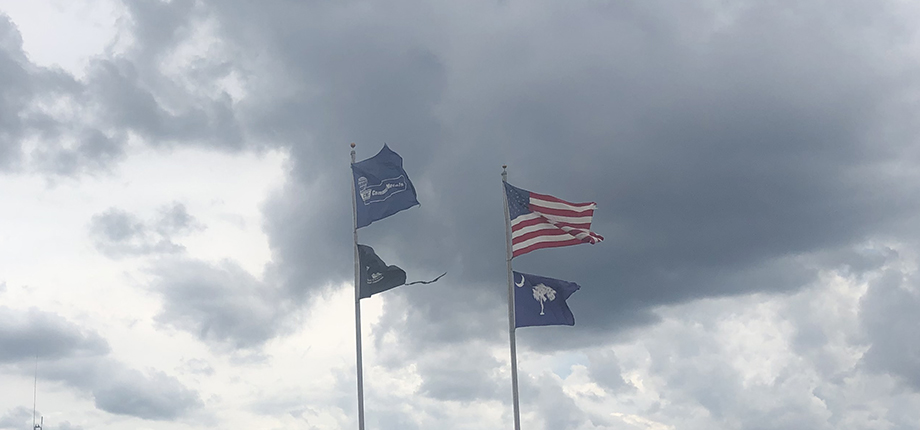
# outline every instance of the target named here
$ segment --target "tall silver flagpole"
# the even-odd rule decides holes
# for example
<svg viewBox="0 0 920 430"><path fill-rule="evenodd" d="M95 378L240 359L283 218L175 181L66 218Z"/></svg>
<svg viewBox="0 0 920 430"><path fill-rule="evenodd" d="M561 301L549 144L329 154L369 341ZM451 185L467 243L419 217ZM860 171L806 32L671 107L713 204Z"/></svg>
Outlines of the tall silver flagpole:
<svg viewBox="0 0 920 430"><path fill-rule="evenodd" d="M513 400L514 430L520 430L520 419L516 349L515 326L514 284L511 261L513 256L512 247L512 241L510 219L510 214L505 185L507 181L507 165L503 165L502 180L502 192L504 205L504 209L506 233L506 255L508 287L508 301L509 331L511 362Z"/></svg>
<svg viewBox="0 0 920 430"><path fill-rule="evenodd" d="M356 199L354 182L353 178L351 187L352 195L354 248L355 288L355 316L356 338L356 365L357 387L358 411L358 420L359 430L364 430L364 407L363 384L362 344L361 325L360 294L360 271L357 228ZM351 164L355 164L355 143L351 143Z"/></svg>

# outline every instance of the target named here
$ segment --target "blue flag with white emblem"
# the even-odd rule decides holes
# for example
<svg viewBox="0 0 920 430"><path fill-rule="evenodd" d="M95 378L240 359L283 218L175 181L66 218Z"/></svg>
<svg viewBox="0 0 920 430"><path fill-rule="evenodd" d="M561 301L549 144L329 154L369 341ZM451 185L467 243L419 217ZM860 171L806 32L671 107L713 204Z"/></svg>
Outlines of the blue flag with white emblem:
<svg viewBox="0 0 920 430"><path fill-rule="evenodd" d="M356 199L356 220L358 228L364 227L375 221L385 218L398 212L419 204L417 200L415 189L402 166L402 158L385 144L378 154L368 159L352 164Z"/></svg>
<svg viewBox="0 0 920 430"><path fill-rule="evenodd" d="M568 325L572 327L575 323L574 317L566 303L566 299L581 287L576 283L514 271L515 327L558 325Z"/></svg>

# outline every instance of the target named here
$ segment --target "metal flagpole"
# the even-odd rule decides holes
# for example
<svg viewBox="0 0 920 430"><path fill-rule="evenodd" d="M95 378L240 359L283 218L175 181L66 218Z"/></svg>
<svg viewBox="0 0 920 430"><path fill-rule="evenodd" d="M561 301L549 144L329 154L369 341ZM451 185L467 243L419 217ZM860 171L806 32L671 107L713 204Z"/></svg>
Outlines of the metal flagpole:
<svg viewBox="0 0 920 430"><path fill-rule="evenodd" d="M502 178L502 192L504 205L504 209L506 233L506 260L507 264L508 298L509 332L510 345L513 400L514 430L520 430L520 412L519 407L518 384L516 349L515 326L514 283L511 263L513 255L512 248L512 241L510 219L510 213L507 198L507 193L504 185L507 181L507 165L503 165Z"/></svg>
<svg viewBox="0 0 920 430"><path fill-rule="evenodd" d="M353 220L355 281L354 285L355 289L355 316L356 338L356 365L357 387L358 411L358 425L359 430L364 430L364 407L363 384L362 344L361 325L360 296L360 271L357 226L356 199L354 181L353 179L351 188L352 192ZM351 143L351 164L355 164L355 143Z"/></svg>

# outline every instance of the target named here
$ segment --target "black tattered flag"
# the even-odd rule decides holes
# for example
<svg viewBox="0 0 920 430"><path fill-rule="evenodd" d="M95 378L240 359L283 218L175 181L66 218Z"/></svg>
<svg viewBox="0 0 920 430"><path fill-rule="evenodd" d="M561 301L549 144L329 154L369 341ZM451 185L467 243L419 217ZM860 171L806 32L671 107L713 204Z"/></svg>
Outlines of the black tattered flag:
<svg viewBox="0 0 920 430"><path fill-rule="evenodd" d="M406 284L407 275L404 270L394 265L388 265L381 259L377 256L372 247L359 244L358 247L359 253L360 275L360 298L367 298L374 294L388 290L401 285L424 284L428 284L436 281L445 275L443 274L430 281L417 281Z"/></svg>

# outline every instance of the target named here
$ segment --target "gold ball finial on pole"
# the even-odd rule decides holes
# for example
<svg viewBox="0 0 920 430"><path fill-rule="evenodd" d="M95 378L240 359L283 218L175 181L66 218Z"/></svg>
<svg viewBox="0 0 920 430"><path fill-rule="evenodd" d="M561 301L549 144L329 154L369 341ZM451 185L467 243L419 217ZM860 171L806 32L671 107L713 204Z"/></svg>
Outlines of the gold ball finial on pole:
<svg viewBox="0 0 920 430"><path fill-rule="evenodd" d="M349 144L351 145L350 146L351 148L355 148L356 144L353 142Z"/></svg>

